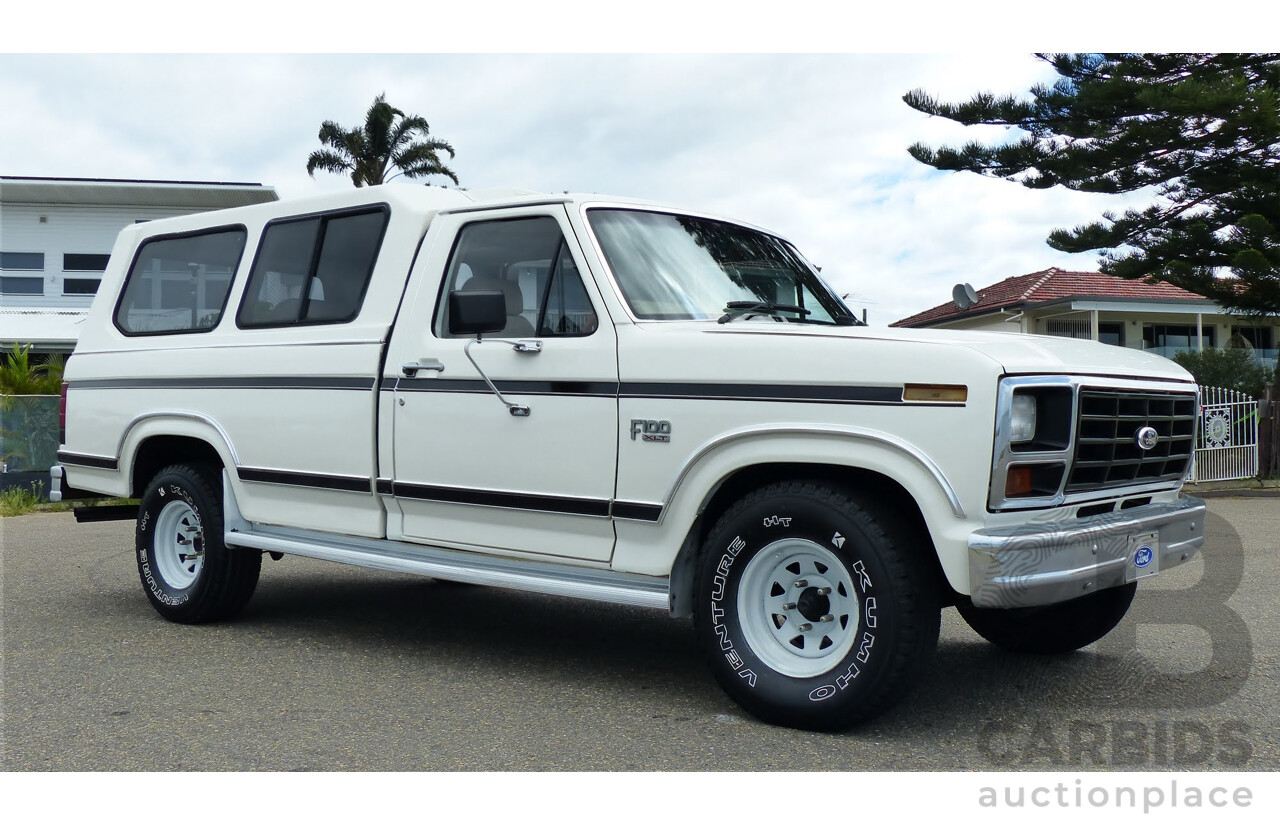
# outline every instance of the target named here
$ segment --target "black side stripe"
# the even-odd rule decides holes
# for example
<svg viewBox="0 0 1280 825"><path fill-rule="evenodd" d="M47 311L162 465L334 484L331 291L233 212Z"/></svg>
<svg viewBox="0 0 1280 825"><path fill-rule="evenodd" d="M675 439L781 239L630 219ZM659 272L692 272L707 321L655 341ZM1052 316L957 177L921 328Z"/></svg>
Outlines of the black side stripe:
<svg viewBox="0 0 1280 825"><path fill-rule="evenodd" d="M601 499L587 499L397 483L389 479L375 479L376 491L380 494L420 500L468 504L562 514L618 518L655 522L660 519L663 509L662 505ZM370 492L371 479L358 476L343 476L294 472L248 467L237 467L237 476L243 481L362 493ZM59 463L116 470L119 464L115 459L58 452Z"/></svg>
<svg viewBox="0 0 1280 825"><path fill-rule="evenodd" d="M112 470L118 470L118 459L80 454L62 451L58 451L56 455L59 463L65 465L79 466Z"/></svg>
<svg viewBox="0 0 1280 825"><path fill-rule="evenodd" d="M717 383L684 384L680 383L643 382L621 384L620 395L624 398L653 398L828 403L902 404L903 386L786 385Z"/></svg>
<svg viewBox="0 0 1280 825"><path fill-rule="evenodd" d="M601 499L588 499L447 487L434 485L419 485L378 479L378 492L400 498L447 503L457 503L562 514L620 518L655 522L660 519L663 509L662 505Z"/></svg>
<svg viewBox="0 0 1280 825"><path fill-rule="evenodd" d="M505 393L524 395L544 395L602 397L613 398L617 396L619 385L615 382L557 381L494 381L499 389ZM433 392L490 394L490 390L483 380L419 378L402 378L397 385L393 379L385 379L381 388L412 392Z"/></svg>
<svg viewBox="0 0 1280 825"><path fill-rule="evenodd" d="M761 401L777 402L903 405L902 386L793 385L641 382L624 383L559 381L500 381L494 383L501 392L516 395L563 395L567 396L707 400ZM384 378L380 385L382 390L389 391L486 394L491 391L482 380L430 378Z"/></svg>
<svg viewBox="0 0 1280 825"><path fill-rule="evenodd" d="M612 514L615 518L644 521L656 522L660 519L663 509L663 505L635 502L613 501Z"/></svg>
<svg viewBox="0 0 1280 825"><path fill-rule="evenodd" d="M334 490L369 493L371 489L371 480L367 477L330 475L290 472L260 468L237 467L237 475L242 481L260 482Z"/></svg>
<svg viewBox="0 0 1280 825"><path fill-rule="evenodd" d="M371 378L363 378L287 376L265 376L261 377L236 377L198 378L186 377L141 379L137 378L85 380L69 382L69 389L83 390L90 389L315 389L342 390L372 390L376 382Z"/></svg>
<svg viewBox="0 0 1280 825"><path fill-rule="evenodd" d="M901 386L794 385L643 382L621 383L603 381L495 381L500 391L516 395L720 400L903 405ZM259 377L104 379L70 382L69 389L79 390L108 389L294 389L367 391L377 386L386 391L463 393L484 394L490 392L486 384L479 379L385 378L380 381L367 378L284 376Z"/></svg>
<svg viewBox="0 0 1280 825"><path fill-rule="evenodd" d="M394 482L393 493L396 497L450 503L472 504L495 507L577 515L605 517L609 515L609 501L605 499L583 499L520 493L464 489L430 485L423 485Z"/></svg>

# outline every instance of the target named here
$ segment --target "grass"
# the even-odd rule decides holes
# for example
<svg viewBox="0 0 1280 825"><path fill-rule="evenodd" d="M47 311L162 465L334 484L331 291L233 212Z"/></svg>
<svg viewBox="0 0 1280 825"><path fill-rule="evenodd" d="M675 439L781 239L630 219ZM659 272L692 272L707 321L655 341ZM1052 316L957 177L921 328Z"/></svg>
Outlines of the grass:
<svg viewBox="0 0 1280 825"><path fill-rule="evenodd" d="M44 513L69 511L78 507L91 506L103 506L125 504L138 504L137 500L116 498L79 501L48 502L44 500L44 483L33 482L28 488L16 487L7 489L0 493L0 517L14 517L36 512Z"/></svg>
<svg viewBox="0 0 1280 825"><path fill-rule="evenodd" d="M31 512L43 501L43 483L33 483L27 488L17 487L9 488L0 493L0 516L7 517L16 516Z"/></svg>

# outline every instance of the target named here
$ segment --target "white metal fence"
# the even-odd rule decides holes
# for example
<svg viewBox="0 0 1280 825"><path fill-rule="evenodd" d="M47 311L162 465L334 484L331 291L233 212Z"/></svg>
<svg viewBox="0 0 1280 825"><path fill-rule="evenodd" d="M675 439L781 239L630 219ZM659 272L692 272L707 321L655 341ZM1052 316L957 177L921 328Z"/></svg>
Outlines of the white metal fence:
<svg viewBox="0 0 1280 825"><path fill-rule="evenodd" d="M1200 386L1201 394L1193 480L1197 482L1220 481L1255 477L1258 473L1259 462L1258 424L1259 420L1258 403L1247 394L1223 388Z"/></svg>

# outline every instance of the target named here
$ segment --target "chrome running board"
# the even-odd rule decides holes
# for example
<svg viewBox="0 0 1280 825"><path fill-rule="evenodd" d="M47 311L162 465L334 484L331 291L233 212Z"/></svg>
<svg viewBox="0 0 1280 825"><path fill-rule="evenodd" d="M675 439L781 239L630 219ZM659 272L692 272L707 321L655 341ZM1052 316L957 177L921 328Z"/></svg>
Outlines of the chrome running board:
<svg viewBox="0 0 1280 825"><path fill-rule="evenodd" d="M669 580L665 578L477 554L398 541L369 539L308 530L264 526L244 521L224 472L224 541L226 545L301 556L387 571L417 574L440 579L657 609L669 610Z"/></svg>

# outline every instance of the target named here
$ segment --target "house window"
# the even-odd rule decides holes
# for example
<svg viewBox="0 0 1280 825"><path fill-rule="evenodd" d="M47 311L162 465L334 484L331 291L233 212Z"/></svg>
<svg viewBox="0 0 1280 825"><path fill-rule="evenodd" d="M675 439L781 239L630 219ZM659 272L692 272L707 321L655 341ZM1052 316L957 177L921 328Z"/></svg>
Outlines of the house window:
<svg viewBox="0 0 1280 825"><path fill-rule="evenodd" d="M104 272L110 259L108 254L91 254L69 253L63 255L63 270L69 272Z"/></svg>
<svg viewBox="0 0 1280 825"><path fill-rule="evenodd" d="M0 276L0 294L31 295L43 295L43 279L39 277L24 277Z"/></svg>
<svg viewBox="0 0 1280 825"><path fill-rule="evenodd" d="M0 252L0 270L15 271L44 271L44 253L10 252Z"/></svg>
<svg viewBox="0 0 1280 825"><path fill-rule="evenodd" d="M1088 340L1092 338L1089 320L1085 319L1059 319L1046 319L1046 333L1051 336L1072 338Z"/></svg>
<svg viewBox="0 0 1280 825"><path fill-rule="evenodd" d="M1162 348L1183 349L1197 349L1199 345L1199 338L1196 325L1175 325L1145 324L1143 332L1144 349ZM1215 327L1205 326L1203 330L1204 348L1211 348L1215 346Z"/></svg>
<svg viewBox="0 0 1280 825"><path fill-rule="evenodd" d="M1274 328L1269 326L1232 326L1232 336L1239 335L1256 349L1262 349L1266 350L1274 348Z"/></svg>
<svg viewBox="0 0 1280 825"><path fill-rule="evenodd" d="M100 284L100 279L96 278L64 278L63 283L63 295L91 295L95 294Z"/></svg>
<svg viewBox="0 0 1280 825"><path fill-rule="evenodd" d="M1098 339L1100 342L1116 346L1125 346L1125 324L1122 322L1100 322L1098 326Z"/></svg>

